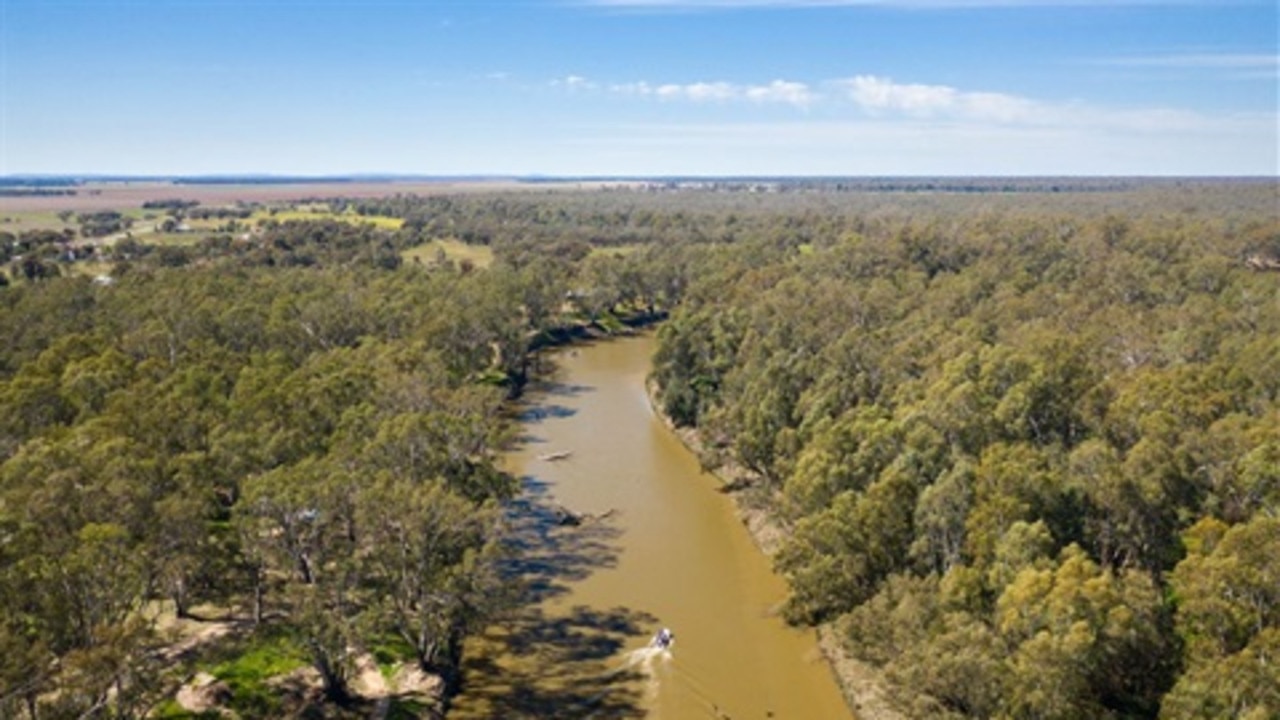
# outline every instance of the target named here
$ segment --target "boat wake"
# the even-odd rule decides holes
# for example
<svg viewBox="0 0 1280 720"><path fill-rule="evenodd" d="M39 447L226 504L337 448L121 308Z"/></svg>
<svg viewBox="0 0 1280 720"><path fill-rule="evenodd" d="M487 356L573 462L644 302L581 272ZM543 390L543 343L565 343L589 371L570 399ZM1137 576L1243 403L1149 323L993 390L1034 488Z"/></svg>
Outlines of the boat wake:
<svg viewBox="0 0 1280 720"><path fill-rule="evenodd" d="M663 683L676 682L682 691L692 694L708 715L719 720L733 717L710 694L704 683L687 667L683 667L671 651L674 635L665 629L646 646L628 651L622 658L620 662L606 673L606 677L639 676L643 678L645 701L652 706L658 699ZM597 718L594 713L587 718Z"/></svg>
<svg viewBox="0 0 1280 720"><path fill-rule="evenodd" d="M624 676L637 674L643 677L646 702L653 703L658 696L660 681L658 669L660 664L665 664L671 656L668 648L650 645L627 652L618 665L609 669L602 677L610 680ZM588 699L585 704L589 706L597 706L611 691L607 689ZM585 716L589 720L598 718L594 712Z"/></svg>
<svg viewBox="0 0 1280 720"><path fill-rule="evenodd" d="M669 648L651 645L633 650L626 655L618 672L639 672L644 678L646 694L646 699L651 701L655 699L659 690L660 678L658 670L661 664L665 664L672 657Z"/></svg>

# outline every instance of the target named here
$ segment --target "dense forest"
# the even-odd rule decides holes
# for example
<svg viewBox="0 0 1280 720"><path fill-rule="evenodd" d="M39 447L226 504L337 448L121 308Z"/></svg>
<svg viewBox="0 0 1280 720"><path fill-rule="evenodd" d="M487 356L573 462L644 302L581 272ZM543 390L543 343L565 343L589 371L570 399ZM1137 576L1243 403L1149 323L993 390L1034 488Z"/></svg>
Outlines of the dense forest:
<svg viewBox="0 0 1280 720"><path fill-rule="evenodd" d="M518 591L501 570L508 557L503 502L518 488L494 463L513 430L506 403L530 377L533 349L593 325L605 333L654 314L659 295L642 290L631 261L616 255L583 262L526 247L483 270L442 257L406 264L399 253L426 240L423 232L328 219L261 223L251 234L210 234L185 245L149 245L127 237L105 246L73 246L69 234L45 230L1 236L9 265L0 301L0 544L0 716L28 718L182 716L169 699L197 668L211 669L227 686L226 704L243 717L268 717L307 706L368 714L351 687L363 655L389 666L412 665L455 686L464 640L503 610ZM251 625L247 639L199 646L172 631L173 619ZM298 665L311 667L323 696L290 703L287 691L259 681ZM90 277L77 271L76 256L85 247L111 263L109 274Z"/></svg>
<svg viewBox="0 0 1280 720"><path fill-rule="evenodd" d="M153 626L159 600L182 617L198 604L250 607L254 621L285 637L320 672L329 699L345 701L353 651L392 635L424 667L448 674L457 662L461 640L500 598L495 570L498 523L495 502L512 492L511 482L493 467L493 454L505 438L502 389L474 381L496 332L473 295L455 276L381 276L359 271L211 268L200 272L135 270L107 289L76 278L10 288L4 302L6 380L0 386L0 529L0 594L6 611L0 631L4 715L135 717L174 689L165 670L167 640ZM273 714L270 702L255 714Z"/></svg>
<svg viewBox="0 0 1280 720"><path fill-rule="evenodd" d="M1125 183L1000 186L800 186L789 191L654 188L322 199L334 216L324 220L261 220L245 231L208 233L185 244L150 245L127 237L95 247L50 230L0 235L7 270L0 291L0 715L131 718L160 713L190 670L214 661L198 652L181 654L163 619L225 612L251 624L250 649L268 645L321 678L326 707L358 707L351 681L361 655L413 665L454 682L465 641L519 592L504 575L507 500L518 488L494 463L512 431L504 403L539 369L535 349L587 326L613 332L630 316L672 316L661 328L654 373L665 412L707 439L706 465L736 465L754 476L753 498L790 530L776 563L791 583L788 620L839 627L850 654L881 668L909 717L1274 717L1280 707L1280 583L1274 559L1280 552L1280 274L1250 269L1249 258L1280 258L1280 229L1273 182ZM281 713L279 695L221 672L243 717ZM439 238L492 248L492 266L406 253ZM74 264L87 246L111 271L91 280ZM362 217L399 218L396 230L361 222Z"/></svg>
<svg viewBox="0 0 1280 720"><path fill-rule="evenodd" d="M714 447L709 464L736 464L758 479L758 501L776 512L790 532L775 561L793 588L785 612L794 623L837 623L849 653L883 669L907 717L1100 718L1271 718L1280 708L1280 369L1280 276L1247 268L1246 257L1280 250L1274 190L1250 213L1191 211L1170 199L1098 215L1060 214L1050 203L1015 212L923 217L788 245L784 236L751 252L723 252L713 268L696 276L681 307L661 330L655 370L666 411L680 423L697 426Z"/></svg>

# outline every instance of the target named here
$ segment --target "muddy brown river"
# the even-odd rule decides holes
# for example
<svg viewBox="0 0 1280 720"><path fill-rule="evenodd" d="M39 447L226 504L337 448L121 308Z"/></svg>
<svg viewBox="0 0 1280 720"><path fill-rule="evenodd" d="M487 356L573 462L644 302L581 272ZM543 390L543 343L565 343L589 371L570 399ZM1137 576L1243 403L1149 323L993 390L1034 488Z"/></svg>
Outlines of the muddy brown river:
<svg viewBox="0 0 1280 720"><path fill-rule="evenodd" d="M449 714L450 718L790 718L802 720L851 718L811 632L789 629L772 611L786 590L735 516L730 499L718 491L716 478L701 473L696 457L654 417L643 387L655 341L642 336L578 346L558 353L556 380L529 393L522 411L522 439L506 460L508 469L523 478L525 493L512 510L520 540L511 564L527 583L531 597L513 621L500 624L468 644L462 691ZM667 651L646 647L663 626L672 629L676 639ZM561 525L565 509L583 517L580 526Z"/></svg>

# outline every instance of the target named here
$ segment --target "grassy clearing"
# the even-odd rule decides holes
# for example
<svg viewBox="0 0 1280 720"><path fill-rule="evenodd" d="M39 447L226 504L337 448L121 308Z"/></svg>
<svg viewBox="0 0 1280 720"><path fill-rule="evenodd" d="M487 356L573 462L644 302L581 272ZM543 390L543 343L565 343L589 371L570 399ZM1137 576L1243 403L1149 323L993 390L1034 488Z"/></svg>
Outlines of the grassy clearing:
<svg viewBox="0 0 1280 720"><path fill-rule="evenodd" d="M90 261L80 261L73 263L60 264L58 267L64 275L95 277L101 275L109 275L112 268L112 263L96 260Z"/></svg>
<svg viewBox="0 0 1280 720"><path fill-rule="evenodd" d="M297 645L293 638L284 633L262 632L248 639L238 656L219 663L210 670L211 674L230 683L235 682L250 682L283 674L307 664L307 659L301 647Z"/></svg>
<svg viewBox="0 0 1280 720"><path fill-rule="evenodd" d="M202 231L194 230L189 232L177 233L149 232L138 233L134 232L134 238L149 245L168 246L187 246L194 245L199 241L212 233L212 231Z"/></svg>
<svg viewBox="0 0 1280 720"><path fill-rule="evenodd" d="M49 229L59 231L69 227L74 228L79 227L74 222L68 223L61 220L55 211L0 211L0 231L18 234L25 231Z"/></svg>
<svg viewBox="0 0 1280 720"><path fill-rule="evenodd" d="M229 708L246 717L267 717L279 715L283 709L279 690L270 686L267 680L308 665L306 653L291 636L280 632L264 631L221 649L222 660L206 670L211 674L226 683L233 693Z"/></svg>
<svg viewBox="0 0 1280 720"><path fill-rule="evenodd" d="M256 224L259 220L273 219L279 222L310 220L332 220L354 224L372 224L380 229L397 230L403 225L404 219L384 216L364 216L351 213L334 213L322 205L308 205L293 209L284 210L280 209L266 209L257 211L251 215L248 221Z"/></svg>
<svg viewBox="0 0 1280 720"><path fill-rule="evenodd" d="M36 230L50 230L59 231L70 229L77 231L77 241L86 240L78 235L80 226L73 215L68 222L64 222L54 211L20 211L14 212L0 213L0 231L16 234ZM136 208L121 211L121 215L132 220L133 224L128 230L136 240L147 242L155 242L154 238L158 235L157 227L165 218L152 211L144 211ZM193 238L187 242L193 242L201 236L198 231L193 230ZM119 233L112 233L113 237Z"/></svg>
<svg viewBox="0 0 1280 720"><path fill-rule="evenodd" d="M280 222L295 220L332 220L354 224L371 224L380 229L397 231L403 224L403 219L385 216L363 216L352 213L334 213L321 203L286 209L274 208L260 209L247 218L236 221L245 228L253 227L260 221L271 219ZM25 231L50 229L60 231L67 228L79 229L74 215L65 223L54 210L0 210L0 231L18 234ZM130 230L136 239L150 241L159 234L156 228L165 220L166 214L162 211L134 207L121 209L120 214L134 221ZM164 238L169 244L189 244L207 234L216 233L229 219L211 218L206 220L187 219L183 222L189 227L189 231Z"/></svg>
<svg viewBox="0 0 1280 720"><path fill-rule="evenodd" d="M487 246L469 245L456 240L438 240L403 251L401 256L408 264L416 261L428 265L436 262L439 250L443 250L446 258L455 262L468 260L478 268L488 268L494 260L492 249Z"/></svg>

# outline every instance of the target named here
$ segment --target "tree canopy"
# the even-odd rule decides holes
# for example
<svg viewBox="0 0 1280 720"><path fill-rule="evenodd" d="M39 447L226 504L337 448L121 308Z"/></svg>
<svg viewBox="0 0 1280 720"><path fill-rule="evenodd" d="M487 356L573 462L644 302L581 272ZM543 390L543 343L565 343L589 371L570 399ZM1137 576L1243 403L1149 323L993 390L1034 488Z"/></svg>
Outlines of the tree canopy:
<svg viewBox="0 0 1280 720"><path fill-rule="evenodd" d="M537 369L530 352L578 327L616 328L623 318L669 315L653 363L661 407L678 424L699 428L710 465L733 464L755 477L755 492L788 531L775 563L791 584L785 615L796 623L836 623L850 653L881 667L910 717L1156 718L1272 717L1280 712L1280 599L1274 559L1280 551L1280 278L1250 258L1280 256L1275 183L1162 181L811 181L577 192L535 191L323 200L335 218L264 220L245 232L214 232L184 245L150 245L125 237L92 249L110 268L109 283L82 277L71 232L0 233L0 338L0 711L6 717L142 717L175 690L155 621L159 604L182 616L205 603L234 608L258 621L263 637L285 637L338 704L348 700L355 655L392 637L415 663L455 680L464 639L491 618L510 589L499 571L504 529L502 504L517 488L494 462L511 432L502 404ZM446 257L405 263L407 250L439 240L490 246L496 259L486 270ZM78 218L87 237L127 231L129 216L103 211ZM245 219L250 210L186 207L162 199L156 208ZM401 219L399 228L360 221L367 216Z"/></svg>
<svg viewBox="0 0 1280 720"><path fill-rule="evenodd" d="M665 409L677 423L696 426L710 443L708 463L733 463L758 478L756 491L789 530L775 562L792 584L785 614L796 623L836 622L851 653L882 667L910 717L1270 717L1280 713L1276 658L1275 525L1280 499L1280 314L1278 277L1245 263L1280 238L1271 190L1251 209L1222 204L1178 211L1176 194L1085 213L1042 199L1019 208L942 210L907 218L888 215L837 231L754 239L721 249L694 273L682 304L660 331L654 372Z"/></svg>

